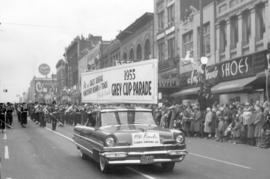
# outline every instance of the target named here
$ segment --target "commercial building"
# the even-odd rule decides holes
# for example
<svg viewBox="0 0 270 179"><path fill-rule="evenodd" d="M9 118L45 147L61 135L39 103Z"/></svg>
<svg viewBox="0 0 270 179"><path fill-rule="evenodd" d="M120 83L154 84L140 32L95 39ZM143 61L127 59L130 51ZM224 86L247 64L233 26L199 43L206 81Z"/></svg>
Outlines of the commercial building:
<svg viewBox="0 0 270 179"><path fill-rule="evenodd" d="M217 46L216 57L220 67L219 70L219 77L218 84L212 88L212 93L218 94L221 102L226 103L230 101L253 102L258 100L262 102L265 98L265 77L264 72L267 67L267 60L266 51L269 40L270 29L269 28L269 15L269 1L265 0L225 0L217 2L216 11L216 24Z"/></svg>
<svg viewBox="0 0 270 179"><path fill-rule="evenodd" d="M71 97L72 97L71 101L74 103L79 103L80 98L79 83L78 61L85 53L85 51L90 50L98 44L102 40L102 36L95 36L88 34L90 35L86 38L82 36L81 37L77 36L65 50L64 56L66 61L67 61L67 89L69 92Z"/></svg>
<svg viewBox="0 0 270 179"><path fill-rule="evenodd" d="M179 82L178 78L179 74L179 64L180 56L179 39L180 7L180 0L154 0L154 26L155 32L154 30L155 45L157 57L159 61L159 91L161 95L162 93L163 98L167 98L169 94L170 94L179 88Z"/></svg>
<svg viewBox="0 0 270 179"><path fill-rule="evenodd" d="M185 104L185 101L197 101L198 97L198 93L200 89L200 72L197 68L196 64L200 64L200 27L201 23L200 18L200 6L199 1L195 0L181 0L180 3L180 23L177 25L179 29L179 49L181 56L179 67L179 74L178 78L180 84L178 92L172 94L172 97L176 98L177 101L182 100ZM212 65L217 63L215 55L216 50L215 45L216 41L215 30L215 5L213 0L202 0L203 14L203 18L202 22L203 26L203 47L202 51L204 55L208 58L208 66ZM184 61L184 59L188 52L193 61ZM214 68L211 76L215 75Z"/></svg>
<svg viewBox="0 0 270 179"><path fill-rule="evenodd" d="M100 60L102 65L101 64L101 68L104 68L117 65L120 61L121 58L120 53L120 41L117 39L115 39L111 41L109 45L105 48L104 49Z"/></svg>
<svg viewBox="0 0 270 179"><path fill-rule="evenodd" d="M266 78L265 71L267 68L267 46L269 43L269 17L269 1L267 0L222 0L212 1L203 1L203 48L204 56L209 58L206 69L206 80L211 90L211 92L217 101L224 104L233 101L247 102L262 101L265 99L267 87L266 86ZM187 51L191 51L193 60L198 62L201 56L199 46L200 38L199 34L200 24L200 17L199 4L188 4L189 0L180 2L185 2L186 10L181 9L184 15L181 16L180 31L180 47L183 59ZM186 63L180 63L180 73L179 78L180 84L180 90L172 95L175 98L180 99L197 100L201 81L200 72L193 65Z"/></svg>
<svg viewBox="0 0 270 179"><path fill-rule="evenodd" d="M67 77L67 62L65 60L61 59L57 62L56 66L57 90L57 102L61 102L61 103L66 101L66 102L70 101L70 98L67 91L68 78Z"/></svg>
<svg viewBox="0 0 270 179"><path fill-rule="evenodd" d="M147 12L140 17L117 35L117 38L120 42L120 58L123 62L124 63L142 61L140 60L145 60L156 57L155 56L154 43L154 36L153 32L154 26L154 17L153 13L149 13Z"/></svg>
<svg viewBox="0 0 270 179"><path fill-rule="evenodd" d="M77 36L65 50L65 54L64 55L68 65L68 88L72 88L78 84L78 79L79 81L78 74L78 61L81 57L83 54L83 50L84 52L87 48L89 50L96 46L102 39L102 37L100 36L96 36L90 35L86 38L82 36L81 37Z"/></svg>
<svg viewBox="0 0 270 179"><path fill-rule="evenodd" d="M36 77L34 76L30 83L29 92L29 97L28 101L34 103L34 102L50 104L54 101L56 100L57 86L57 82L56 75L52 75L50 78L42 77Z"/></svg>

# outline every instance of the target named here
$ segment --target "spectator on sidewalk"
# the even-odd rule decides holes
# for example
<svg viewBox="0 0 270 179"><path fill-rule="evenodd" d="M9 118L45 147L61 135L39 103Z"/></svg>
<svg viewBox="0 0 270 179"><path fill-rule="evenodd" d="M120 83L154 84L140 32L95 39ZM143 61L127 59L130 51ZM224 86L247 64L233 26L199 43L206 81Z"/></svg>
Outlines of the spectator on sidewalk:
<svg viewBox="0 0 270 179"><path fill-rule="evenodd" d="M217 141L223 142L225 128L225 124L223 116L221 111L217 111L218 129L217 127Z"/></svg>
<svg viewBox="0 0 270 179"><path fill-rule="evenodd" d="M256 114L255 120L254 122L255 128L254 135L256 142L256 146L259 146L260 144L260 140L262 135L261 134L262 127L264 123L263 108L259 106L255 106Z"/></svg>
<svg viewBox="0 0 270 179"><path fill-rule="evenodd" d="M205 135L207 138L211 138L211 131L212 133L211 128L211 124L213 116L213 114L211 110L212 109L208 107L206 111L207 111L206 113L204 125L204 131Z"/></svg>
<svg viewBox="0 0 270 179"><path fill-rule="evenodd" d="M198 106L196 106L194 110L194 136L200 136L202 121L202 115L200 111Z"/></svg>
<svg viewBox="0 0 270 179"><path fill-rule="evenodd" d="M234 121L234 125L232 131L233 139L233 143L236 144L240 143L240 138L241 128L241 124L238 113L235 117Z"/></svg>
<svg viewBox="0 0 270 179"><path fill-rule="evenodd" d="M265 121L262 127L262 139L260 147L265 148L270 148L270 114L269 110L266 114L265 112L266 118L265 116Z"/></svg>

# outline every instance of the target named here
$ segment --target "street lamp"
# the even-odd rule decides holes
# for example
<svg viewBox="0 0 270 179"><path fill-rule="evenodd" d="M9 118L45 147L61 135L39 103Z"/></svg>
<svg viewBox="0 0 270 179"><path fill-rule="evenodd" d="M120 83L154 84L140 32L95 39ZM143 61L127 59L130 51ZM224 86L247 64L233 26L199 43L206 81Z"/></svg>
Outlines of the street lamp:
<svg viewBox="0 0 270 179"><path fill-rule="evenodd" d="M201 57L200 62L201 60L202 65L206 65L208 62L208 58L206 57Z"/></svg>

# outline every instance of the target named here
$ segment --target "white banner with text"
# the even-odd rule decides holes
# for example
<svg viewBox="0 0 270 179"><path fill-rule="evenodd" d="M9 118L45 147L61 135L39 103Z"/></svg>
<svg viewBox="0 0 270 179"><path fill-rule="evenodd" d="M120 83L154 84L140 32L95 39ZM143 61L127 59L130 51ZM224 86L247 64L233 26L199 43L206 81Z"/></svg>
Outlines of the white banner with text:
<svg viewBox="0 0 270 179"><path fill-rule="evenodd" d="M153 59L144 61L131 63L94 71L81 74L81 95L83 103L137 103L152 104L156 104L158 99L158 63L157 59Z"/></svg>

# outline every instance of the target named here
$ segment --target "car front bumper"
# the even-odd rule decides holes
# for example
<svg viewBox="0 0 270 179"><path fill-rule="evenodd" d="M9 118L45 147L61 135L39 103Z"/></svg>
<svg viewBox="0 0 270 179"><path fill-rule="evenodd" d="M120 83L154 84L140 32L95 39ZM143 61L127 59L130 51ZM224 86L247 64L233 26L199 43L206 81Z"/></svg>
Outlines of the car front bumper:
<svg viewBox="0 0 270 179"><path fill-rule="evenodd" d="M104 152L100 153L100 156L102 156L107 160L108 164L149 164L153 163L172 162L179 162L183 161L185 157L188 153L186 149L183 149L179 150L166 150L150 151L136 152L138 151L123 152L117 151L119 152Z"/></svg>

